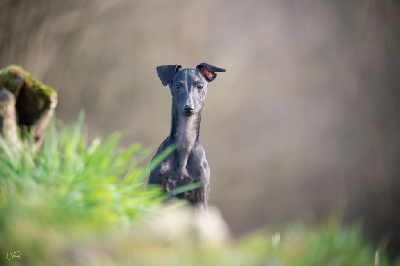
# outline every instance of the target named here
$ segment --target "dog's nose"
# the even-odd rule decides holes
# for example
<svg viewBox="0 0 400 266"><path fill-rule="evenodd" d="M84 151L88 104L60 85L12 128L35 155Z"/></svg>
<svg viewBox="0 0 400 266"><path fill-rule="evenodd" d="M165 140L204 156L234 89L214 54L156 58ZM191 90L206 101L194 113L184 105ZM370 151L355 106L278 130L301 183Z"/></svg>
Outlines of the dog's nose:
<svg viewBox="0 0 400 266"><path fill-rule="evenodd" d="M194 111L194 110L192 105L185 105L184 110L186 113L190 113Z"/></svg>

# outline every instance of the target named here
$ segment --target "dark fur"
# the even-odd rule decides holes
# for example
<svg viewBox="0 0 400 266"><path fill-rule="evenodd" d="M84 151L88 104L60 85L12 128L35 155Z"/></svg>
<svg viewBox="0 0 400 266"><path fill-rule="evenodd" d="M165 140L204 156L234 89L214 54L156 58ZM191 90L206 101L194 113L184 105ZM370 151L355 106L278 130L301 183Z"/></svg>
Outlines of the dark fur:
<svg viewBox="0 0 400 266"><path fill-rule="evenodd" d="M198 204L207 208L209 190L210 172L203 147L199 140L199 134L201 118L201 113L207 90L208 82L212 81L216 76L215 72L225 72L225 70L205 63L197 65L196 69L182 69L180 65L165 65L157 67L157 73L164 86L169 85L172 97L171 127L170 134L159 147L156 154L153 159L171 145L176 145L176 149L159 165L151 172L148 184L160 184L168 193L184 185L200 182L201 186L196 189L176 195L176 197L188 200L191 204Z"/></svg>

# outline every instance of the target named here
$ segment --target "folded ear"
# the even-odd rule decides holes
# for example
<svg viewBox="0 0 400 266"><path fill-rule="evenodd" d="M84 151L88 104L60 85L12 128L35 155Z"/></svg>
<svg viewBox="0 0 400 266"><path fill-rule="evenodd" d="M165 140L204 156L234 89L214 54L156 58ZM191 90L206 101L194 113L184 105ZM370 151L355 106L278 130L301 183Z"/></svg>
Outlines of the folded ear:
<svg viewBox="0 0 400 266"><path fill-rule="evenodd" d="M205 63L202 63L198 65L197 68L203 75L208 82L210 82L215 79L217 75L215 72L226 72L226 70L222 68L219 68L209 64Z"/></svg>
<svg viewBox="0 0 400 266"><path fill-rule="evenodd" d="M172 80L174 77L176 73L181 67L181 65L161 65L156 68L158 76L162 82L163 86L165 86L169 84Z"/></svg>

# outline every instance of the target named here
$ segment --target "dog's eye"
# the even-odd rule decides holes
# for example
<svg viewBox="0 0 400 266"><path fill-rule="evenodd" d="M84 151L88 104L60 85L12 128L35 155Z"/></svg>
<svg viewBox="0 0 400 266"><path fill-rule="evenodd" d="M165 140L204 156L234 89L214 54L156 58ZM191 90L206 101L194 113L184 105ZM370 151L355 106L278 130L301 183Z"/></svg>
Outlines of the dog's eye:
<svg viewBox="0 0 400 266"><path fill-rule="evenodd" d="M180 89L183 85L183 81L177 81L177 82L174 86L175 89Z"/></svg>
<svg viewBox="0 0 400 266"><path fill-rule="evenodd" d="M198 83L197 88L201 90L203 87L203 85L199 84Z"/></svg>

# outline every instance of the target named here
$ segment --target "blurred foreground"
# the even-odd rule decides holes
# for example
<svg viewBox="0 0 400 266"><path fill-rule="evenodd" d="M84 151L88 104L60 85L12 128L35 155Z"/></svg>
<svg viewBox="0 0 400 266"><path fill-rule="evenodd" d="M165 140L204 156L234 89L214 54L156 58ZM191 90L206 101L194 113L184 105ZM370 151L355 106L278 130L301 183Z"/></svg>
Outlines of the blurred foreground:
<svg viewBox="0 0 400 266"><path fill-rule="evenodd" d="M82 118L75 127L56 129L55 124L51 124L42 149L35 156L32 144L24 149L13 150L0 137L0 213L5 214L0 217L0 265L219 265L354 265L388 265L385 248L374 249L363 237L358 226L342 227L340 219L332 218L329 222L311 229L300 224L283 227L273 234L261 230L238 240L231 239L229 229L218 211L210 207L210 216L198 213L189 207L179 207L182 202L162 207L163 194L157 189L144 189L142 184L146 171L137 165L147 153L137 144L125 149L117 148L118 138L116 134L102 142L98 139L88 145L81 131Z"/></svg>

